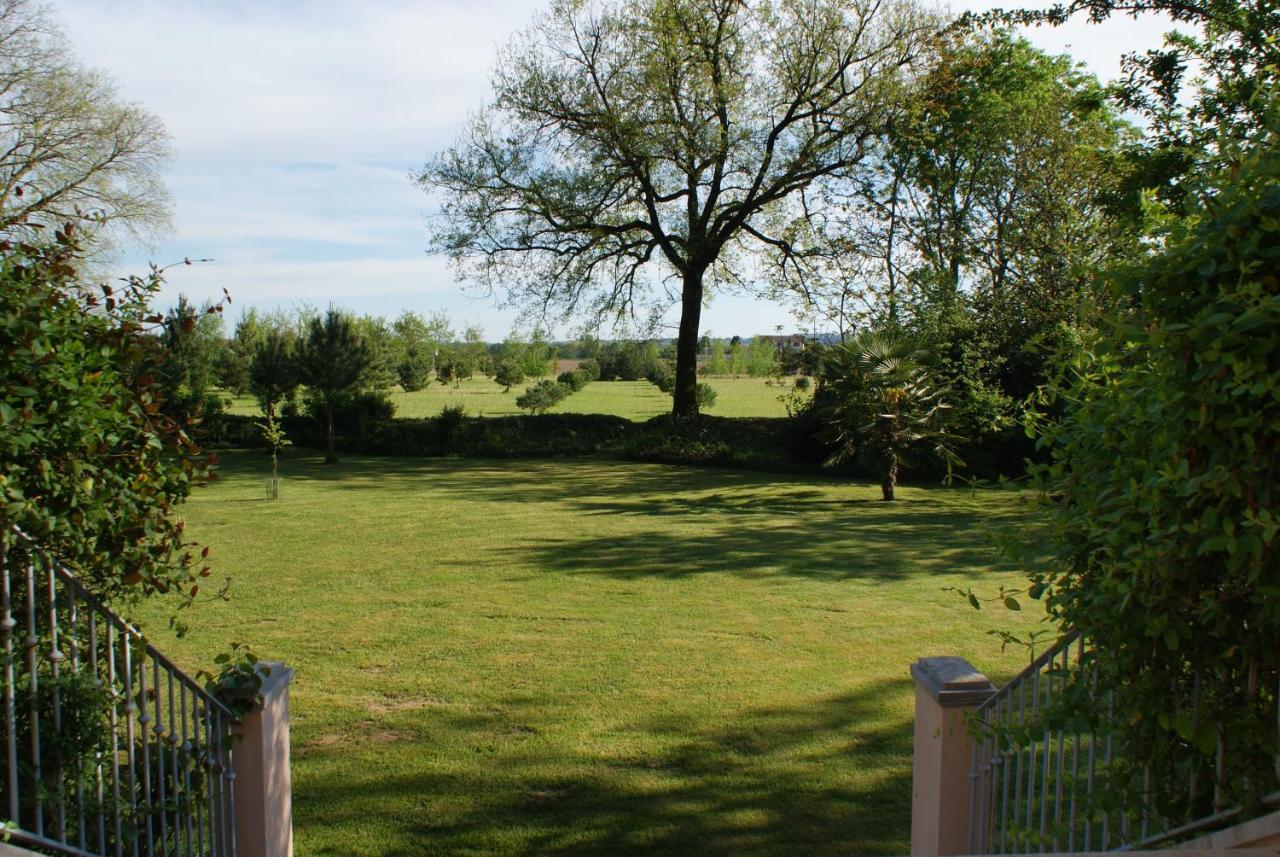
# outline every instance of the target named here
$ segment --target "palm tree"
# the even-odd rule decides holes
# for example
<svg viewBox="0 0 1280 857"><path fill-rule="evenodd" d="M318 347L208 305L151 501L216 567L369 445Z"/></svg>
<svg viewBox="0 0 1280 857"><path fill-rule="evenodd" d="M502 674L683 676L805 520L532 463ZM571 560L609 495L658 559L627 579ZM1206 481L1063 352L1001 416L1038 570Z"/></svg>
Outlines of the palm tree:
<svg viewBox="0 0 1280 857"><path fill-rule="evenodd" d="M863 331L831 350L824 368L829 436L837 446L827 465L857 457L871 460L878 470L884 501L893 501L900 466L920 450L930 449L947 463L948 471L959 461L948 444L955 438L945 428L950 409L943 399L946 390L935 386L926 362L927 355L902 333L891 331Z"/></svg>

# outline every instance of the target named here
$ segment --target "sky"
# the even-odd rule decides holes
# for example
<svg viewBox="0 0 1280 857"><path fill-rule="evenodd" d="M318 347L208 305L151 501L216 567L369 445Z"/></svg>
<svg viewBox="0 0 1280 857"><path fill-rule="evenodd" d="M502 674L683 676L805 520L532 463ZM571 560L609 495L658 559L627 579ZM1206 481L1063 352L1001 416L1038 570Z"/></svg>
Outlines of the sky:
<svg viewBox="0 0 1280 857"><path fill-rule="evenodd" d="M120 260L120 273L143 272L150 260L163 265L189 258L214 260L171 271L160 302L172 304L180 291L200 303L231 292L230 321L248 306L268 310L304 304L393 317L404 310L448 312L456 329L479 323L491 341L505 337L519 318L516 310L499 306L498 298L459 281L445 259L427 254L427 222L435 203L411 179L433 154L451 145L467 114L483 106L491 93L488 73L498 49L548 0L363 0L359 3L298 0L53 0L52 7L81 61L114 77L122 99L139 103L163 119L175 154L167 174L176 229L155 246L132 250ZM1166 24L1148 17L1026 31L1026 36L1047 52L1069 53L1105 81L1117 75L1122 53L1157 46ZM789 308L745 295L720 294L703 313L703 326L719 337L797 328ZM954 13L1016 3L964 0L951 4ZM560 324L554 334L568 337L573 328Z"/></svg>

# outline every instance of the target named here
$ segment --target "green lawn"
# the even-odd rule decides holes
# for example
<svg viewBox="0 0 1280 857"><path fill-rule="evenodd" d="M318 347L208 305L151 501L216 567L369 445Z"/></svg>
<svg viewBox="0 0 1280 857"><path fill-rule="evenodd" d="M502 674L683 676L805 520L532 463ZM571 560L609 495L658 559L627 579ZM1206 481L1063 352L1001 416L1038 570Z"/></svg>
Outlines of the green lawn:
<svg viewBox="0 0 1280 857"><path fill-rule="evenodd" d="M216 571L235 577L231 603L206 603L185 614L195 630L173 641L157 605L143 619L159 645L193 668L234 639L294 666L293 713L295 824L298 855L535 854L905 854L909 837L912 691L907 666L918 656L962 653L995 678L1013 673L1023 656L1002 653L984 630L1008 617L973 612L941 587L974 583L991 590L1018 577L994 560L987 531L1021 525L1026 512L1011 494L906 487L895 505L876 502L879 488L832 479L596 461L518 462L349 458L330 468L304 450L289 451L280 502L262 501L263 454L233 453L223 457L222 478L196 494L184 511L192 536L210 545Z"/></svg>
<svg viewBox="0 0 1280 857"><path fill-rule="evenodd" d="M465 380L456 388L434 383L419 391L408 394L397 387L390 393L398 417L411 418L435 417L445 405L462 405L471 416L497 416L523 413L515 404L516 397L534 382L528 381L516 386L506 393L492 379L478 377ZM671 411L671 398L647 381L596 381L551 408L553 413L573 413L610 414L637 421L642 421ZM731 417L757 417L786 416L780 397L789 387L774 386L759 378L716 378L703 379L717 390L718 399L708 414ZM255 400L249 396L234 398L230 413L256 415L261 412Z"/></svg>

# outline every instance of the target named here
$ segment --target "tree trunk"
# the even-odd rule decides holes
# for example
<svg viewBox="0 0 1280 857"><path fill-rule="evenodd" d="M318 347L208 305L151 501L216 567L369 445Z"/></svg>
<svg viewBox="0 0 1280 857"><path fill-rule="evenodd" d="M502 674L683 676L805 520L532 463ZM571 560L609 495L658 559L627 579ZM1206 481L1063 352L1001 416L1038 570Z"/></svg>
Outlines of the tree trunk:
<svg viewBox="0 0 1280 857"><path fill-rule="evenodd" d="M327 452L325 463L330 464L337 463L337 459L334 442L333 408L332 401L326 401L326 418Z"/></svg>
<svg viewBox="0 0 1280 857"><path fill-rule="evenodd" d="M895 489L897 477L898 463L896 456L888 455L882 463L882 476L881 480L882 498L886 502L895 500Z"/></svg>
<svg viewBox="0 0 1280 857"><path fill-rule="evenodd" d="M683 275L682 309L678 332L675 386L673 392L673 417L678 420L692 418L698 414L697 391L697 359L700 317L703 295L703 269L690 266Z"/></svg>

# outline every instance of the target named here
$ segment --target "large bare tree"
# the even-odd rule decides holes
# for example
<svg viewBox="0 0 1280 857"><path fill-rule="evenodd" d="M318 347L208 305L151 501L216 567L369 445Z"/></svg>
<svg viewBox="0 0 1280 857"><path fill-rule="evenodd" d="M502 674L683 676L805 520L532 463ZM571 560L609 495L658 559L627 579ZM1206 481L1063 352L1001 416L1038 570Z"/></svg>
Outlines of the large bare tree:
<svg viewBox="0 0 1280 857"><path fill-rule="evenodd" d="M43 6L26 0L0 0L0 235L28 238L42 229L73 221L100 243L114 237L149 238L168 226L169 200L161 179L169 153L162 122L139 106L122 101L108 77L80 65L71 54L64 37Z"/></svg>
<svg viewBox="0 0 1280 857"><path fill-rule="evenodd" d="M788 234L817 185L844 180L868 163L870 150L935 22L907 0L560 0L502 51L493 74L494 100L471 119L455 145L426 165L419 182L441 196L441 214L433 225L433 247L450 255L466 275L551 312L625 313L658 281L678 285L680 312L673 412L678 418L696 414L696 354L701 310L711 287L749 286L757 277L761 255L784 258L798 252Z"/></svg>

